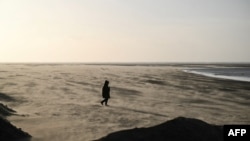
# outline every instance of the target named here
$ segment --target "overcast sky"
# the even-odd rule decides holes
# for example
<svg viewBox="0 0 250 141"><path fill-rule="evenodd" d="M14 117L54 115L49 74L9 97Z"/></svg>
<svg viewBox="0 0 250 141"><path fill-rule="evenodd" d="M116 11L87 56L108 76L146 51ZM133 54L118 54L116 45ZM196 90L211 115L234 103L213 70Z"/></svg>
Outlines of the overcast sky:
<svg viewBox="0 0 250 141"><path fill-rule="evenodd" d="M0 0L0 62L250 62L250 0Z"/></svg>

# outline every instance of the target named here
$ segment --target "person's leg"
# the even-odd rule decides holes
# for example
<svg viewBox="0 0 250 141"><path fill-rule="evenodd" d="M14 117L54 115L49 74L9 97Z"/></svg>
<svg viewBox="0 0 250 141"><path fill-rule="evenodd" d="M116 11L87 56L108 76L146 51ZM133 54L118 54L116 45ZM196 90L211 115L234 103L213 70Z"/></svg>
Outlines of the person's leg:
<svg viewBox="0 0 250 141"><path fill-rule="evenodd" d="M102 106L104 101L105 103L105 99L101 101Z"/></svg>
<svg viewBox="0 0 250 141"><path fill-rule="evenodd" d="M108 98L106 98L105 100L105 104L107 107L108 103Z"/></svg>

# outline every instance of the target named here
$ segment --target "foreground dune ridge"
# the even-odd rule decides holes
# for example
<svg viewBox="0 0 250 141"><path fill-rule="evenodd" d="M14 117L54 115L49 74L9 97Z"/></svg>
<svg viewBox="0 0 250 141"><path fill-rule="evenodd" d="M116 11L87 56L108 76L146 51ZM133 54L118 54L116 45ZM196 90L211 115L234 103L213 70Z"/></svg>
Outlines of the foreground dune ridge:
<svg viewBox="0 0 250 141"><path fill-rule="evenodd" d="M7 116L9 116L15 114L15 111L5 105L1 103L0 104L0 140L3 141L14 141L22 139L27 139L31 137L29 134L23 131L19 128L18 128L10 123L9 121L4 118Z"/></svg>
<svg viewBox="0 0 250 141"><path fill-rule="evenodd" d="M182 140L189 141L222 141L223 139L223 135L222 126L212 125L209 124L201 120L191 118L179 117L172 120L170 120L159 125L147 128L137 128L126 130L115 132L108 135L107 136L97 140L95 141L167 141L184 141Z"/></svg>

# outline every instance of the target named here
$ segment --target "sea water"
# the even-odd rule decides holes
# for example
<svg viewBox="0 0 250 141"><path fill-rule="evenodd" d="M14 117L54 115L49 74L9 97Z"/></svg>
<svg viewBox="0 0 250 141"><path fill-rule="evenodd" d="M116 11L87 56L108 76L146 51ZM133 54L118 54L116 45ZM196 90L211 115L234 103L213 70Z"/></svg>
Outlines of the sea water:
<svg viewBox="0 0 250 141"><path fill-rule="evenodd" d="M229 67L230 68L205 68L191 69L187 69L183 71L188 72L202 75L212 77L224 79L228 79L232 80L243 81L250 82L250 68L244 67L237 68L233 68Z"/></svg>

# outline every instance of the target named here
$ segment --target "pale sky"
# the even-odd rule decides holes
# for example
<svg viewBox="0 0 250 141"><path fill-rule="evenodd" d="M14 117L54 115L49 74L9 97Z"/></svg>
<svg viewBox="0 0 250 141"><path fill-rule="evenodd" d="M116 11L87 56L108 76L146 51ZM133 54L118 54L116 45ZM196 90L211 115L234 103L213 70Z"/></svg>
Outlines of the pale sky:
<svg viewBox="0 0 250 141"><path fill-rule="evenodd" d="M250 0L0 0L0 62L250 62Z"/></svg>

